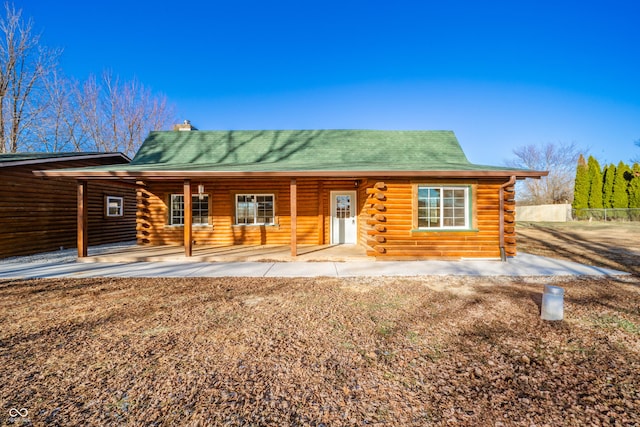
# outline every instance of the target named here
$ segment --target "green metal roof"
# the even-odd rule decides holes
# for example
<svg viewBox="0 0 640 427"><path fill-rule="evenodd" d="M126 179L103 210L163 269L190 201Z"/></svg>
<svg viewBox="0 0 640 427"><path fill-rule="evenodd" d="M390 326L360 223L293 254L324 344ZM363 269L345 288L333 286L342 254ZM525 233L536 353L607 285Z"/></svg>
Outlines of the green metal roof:
<svg viewBox="0 0 640 427"><path fill-rule="evenodd" d="M442 167L446 165L457 168L471 166L452 131L381 131L359 130L314 130L286 131L264 130L260 131L200 131L178 132L174 131L152 132L144 142L130 164L132 169L151 166L155 169L197 170L203 167L228 170L257 169L266 171L305 170L344 170L381 169L406 170Z"/></svg>
<svg viewBox="0 0 640 427"><path fill-rule="evenodd" d="M477 165L469 163L453 131L390 131L368 130L268 130L246 131L194 131L159 131L151 132L129 164L77 169L78 177L110 173L114 176L174 176L182 172L186 174L243 174L294 174L367 172L454 171L483 172L513 171L513 168Z"/></svg>

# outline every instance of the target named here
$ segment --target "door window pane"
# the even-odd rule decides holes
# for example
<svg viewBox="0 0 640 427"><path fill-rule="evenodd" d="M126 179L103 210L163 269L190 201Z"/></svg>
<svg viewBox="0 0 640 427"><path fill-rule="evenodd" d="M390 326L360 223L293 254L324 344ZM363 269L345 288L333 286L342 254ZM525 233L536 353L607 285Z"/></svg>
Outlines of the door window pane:
<svg viewBox="0 0 640 427"><path fill-rule="evenodd" d="M336 198L336 210L335 214L336 218L343 219L351 217L351 195L337 195Z"/></svg>

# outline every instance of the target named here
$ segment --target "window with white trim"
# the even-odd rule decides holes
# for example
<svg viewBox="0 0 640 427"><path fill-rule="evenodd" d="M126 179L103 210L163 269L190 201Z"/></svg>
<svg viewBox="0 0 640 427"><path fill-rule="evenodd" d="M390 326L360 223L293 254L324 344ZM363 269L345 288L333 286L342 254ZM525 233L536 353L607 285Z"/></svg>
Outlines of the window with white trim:
<svg viewBox="0 0 640 427"><path fill-rule="evenodd" d="M418 202L417 221L419 229L468 229L470 226L470 214L469 187L418 186Z"/></svg>
<svg viewBox="0 0 640 427"><path fill-rule="evenodd" d="M208 225L209 207L209 198L208 194L204 194L200 195L192 195L192 225ZM170 201L170 225L184 225L184 194L171 194Z"/></svg>
<svg viewBox="0 0 640 427"><path fill-rule="evenodd" d="M271 225L275 223L274 194L236 194L236 225Z"/></svg>
<svg viewBox="0 0 640 427"><path fill-rule="evenodd" d="M107 217L123 217L123 207L124 201L123 197L111 196L105 196L105 213Z"/></svg>

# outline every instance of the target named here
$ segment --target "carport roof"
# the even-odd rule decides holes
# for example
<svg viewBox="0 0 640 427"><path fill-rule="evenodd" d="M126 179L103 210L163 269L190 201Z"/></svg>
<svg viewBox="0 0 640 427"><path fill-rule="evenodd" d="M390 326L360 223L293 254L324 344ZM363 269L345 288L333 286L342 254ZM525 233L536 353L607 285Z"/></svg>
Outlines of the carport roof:
<svg viewBox="0 0 640 427"><path fill-rule="evenodd" d="M99 158L111 158L119 160L123 163L127 163L131 160L125 155L118 152L111 153L99 152L56 152L52 153L48 152L25 152L21 153L4 153L0 154L0 167L6 167L31 164L35 164L55 162L92 159Z"/></svg>

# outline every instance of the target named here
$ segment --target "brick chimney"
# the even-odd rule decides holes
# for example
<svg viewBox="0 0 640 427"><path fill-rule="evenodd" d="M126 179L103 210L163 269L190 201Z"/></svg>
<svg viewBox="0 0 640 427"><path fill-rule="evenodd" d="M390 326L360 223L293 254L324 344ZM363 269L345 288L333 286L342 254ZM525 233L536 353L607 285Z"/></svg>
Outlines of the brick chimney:
<svg viewBox="0 0 640 427"><path fill-rule="evenodd" d="M185 131L198 130L193 126L192 126L190 121L188 120L183 120L185 121L181 124L177 124L173 126L173 130L176 131Z"/></svg>

